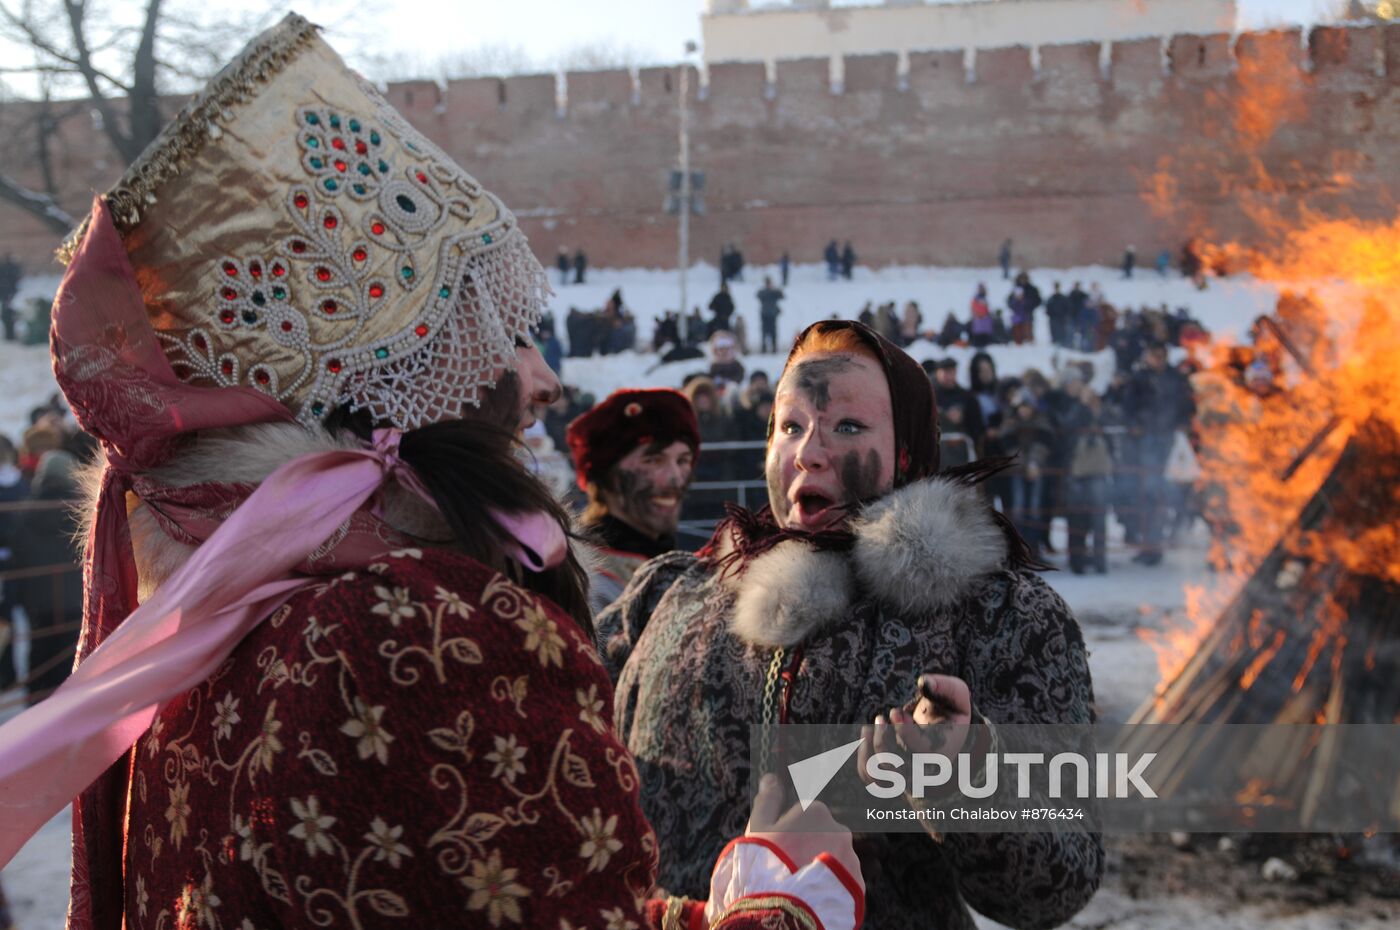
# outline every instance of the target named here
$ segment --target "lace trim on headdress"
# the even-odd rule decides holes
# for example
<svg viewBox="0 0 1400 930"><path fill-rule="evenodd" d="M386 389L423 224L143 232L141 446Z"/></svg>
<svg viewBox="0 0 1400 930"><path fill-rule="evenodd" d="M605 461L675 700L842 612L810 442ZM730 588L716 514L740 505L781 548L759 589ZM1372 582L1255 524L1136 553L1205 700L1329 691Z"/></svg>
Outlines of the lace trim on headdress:
<svg viewBox="0 0 1400 930"><path fill-rule="evenodd" d="M289 13L279 25L269 30L215 76L204 90L192 100L127 170L119 182L104 195L117 229L124 233L138 224L145 205L154 202L156 188L179 174L188 162L209 140L222 136L219 122L228 108L245 101L280 71L306 45L317 35L320 28L294 13ZM56 251L57 259L65 265L70 261L87 228L89 220L85 218Z"/></svg>

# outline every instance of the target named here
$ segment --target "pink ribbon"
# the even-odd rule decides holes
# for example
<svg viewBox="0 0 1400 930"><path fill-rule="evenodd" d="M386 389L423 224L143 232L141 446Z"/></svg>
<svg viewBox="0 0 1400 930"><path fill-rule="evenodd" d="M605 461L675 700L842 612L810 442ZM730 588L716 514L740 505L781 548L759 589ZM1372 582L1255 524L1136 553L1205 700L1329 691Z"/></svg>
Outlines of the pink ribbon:
<svg viewBox="0 0 1400 930"><path fill-rule="evenodd" d="M249 632L298 591L317 582L294 570L389 481L395 479L431 503L432 499L416 475L398 456L399 431L376 431L371 448L314 453L289 462L272 473L155 593L126 618L50 697L0 727L0 868L7 864L28 838L127 751L147 731L164 702L189 691L210 676ZM492 515L519 541L521 563L538 571L559 563L567 545L557 523L546 515Z"/></svg>

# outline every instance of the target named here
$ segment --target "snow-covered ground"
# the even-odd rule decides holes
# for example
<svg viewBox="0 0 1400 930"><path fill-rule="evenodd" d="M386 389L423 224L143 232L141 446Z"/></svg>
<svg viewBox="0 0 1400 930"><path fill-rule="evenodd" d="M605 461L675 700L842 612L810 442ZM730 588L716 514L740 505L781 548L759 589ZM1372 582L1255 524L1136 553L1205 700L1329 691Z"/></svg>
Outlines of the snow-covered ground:
<svg viewBox="0 0 1400 930"><path fill-rule="evenodd" d="M1123 721L1147 698L1159 677L1156 656L1139 634L1181 622L1187 584L1218 590L1228 582L1205 573L1205 534L1198 526L1160 567L1144 568L1130 563L1131 551L1119 543L1110 548L1110 574L1077 576L1061 570L1046 576L1075 610L1085 631L1102 719ZM918 301L928 328L937 328L949 309L964 318L977 282L987 282L996 306L1009 290L997 269L898 268L856 271L854 281L827 282L824 266L794 266L780 320L779 345L787 345L800 328L820 318L856 315L866 301ZM1100 284L1108 300L1120 307L1185 306L1214 333L1239 335L1258 314L1272 310L1277 295L1272 289L1245 278L1215 282L1203 293L1178 277L1162 279L1150 273L1127 282L1113 269L1099 267L1035 272L1032 278L1047 296L1057 279L1067 291L1074 281ZM68 822L66 813L50 822L21 852L1 875L19 930L47 930L60 926L67 898ZM561 334L569 306L597 310L617 287L638 319L641 340L650 339L652 317L678 302L678 276L673 271L592 270L587 284L562 286L552 301ZM1138 902L1108 887L1074 925L1152 929L1192 922L1235 928L1263 926L1267 918L1240 910L1227 916L1176 900ZM653 369L654 355L630 352L604 358L565 359L564 380L600 397L621 386L675 386L686 373L707 367L700 359ZM54 391L46 347L23 347L0 343L0 431L16 437L27 421L28 411ZM1051 373L1068 354L1049 347L1044 314L1040 314L1039 346L992 348L1002 374L1018 374L1029 366ZM751 343L759 338L756 293L766 272L777 278L776 269L752 268L732 288L739 314L745 318ZM690 303L706 305L718 282L713 269L697 265L688 278ZM776 376L782 365L781 355L752 355L743 359L749 371L761 368ZM909 350L917 360L949 354L965 363L970 350L943 352L931 344L917 344ZM1112 361L1107 354L1095 360L1100 388L1111 372ZM1313 927L1311 922L1284 922L1289 928ZM1056 541L1063 552L1064 528L1058 526ZM43 282L30 281L28 289L41 293Z"/></svg>

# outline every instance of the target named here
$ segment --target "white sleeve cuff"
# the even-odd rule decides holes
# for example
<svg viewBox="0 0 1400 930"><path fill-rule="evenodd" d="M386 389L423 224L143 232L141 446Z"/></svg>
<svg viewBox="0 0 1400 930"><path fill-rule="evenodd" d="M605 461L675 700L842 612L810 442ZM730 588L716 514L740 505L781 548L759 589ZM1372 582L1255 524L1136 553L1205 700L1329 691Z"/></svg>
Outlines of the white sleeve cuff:
<svg viewBox="0 0 1400 930"><path fill-rule="evenodd" d="M862 924L864 913L864 893L862 885L838 860L826 853L800 867L777 845L761 837L746 836L735 839L722 852L714 868L705 915L707 924L711 923L742 898L758 895L780 896L794 900L812 913L825 930L855 930Z"/></svg>

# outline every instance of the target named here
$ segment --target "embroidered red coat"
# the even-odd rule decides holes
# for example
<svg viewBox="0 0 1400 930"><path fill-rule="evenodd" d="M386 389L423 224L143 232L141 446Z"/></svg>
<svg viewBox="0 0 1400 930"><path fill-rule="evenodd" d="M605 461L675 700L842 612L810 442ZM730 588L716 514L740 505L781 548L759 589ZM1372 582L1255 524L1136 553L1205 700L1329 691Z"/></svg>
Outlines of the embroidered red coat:
<svg viewBox="0 0 1400 930"><path fill-rule="evenodd" d="M636 766L612 729L612 689L591 641L560 609L469 558L439 550L409 549L300 593L248 637L209 681L167 707L133 750L125 864L126 925L133 930L323 928L641 928L665 926L700 927L699 905L647 900L655 879L655 838L639 806ZM787 899L749 899L715 921L715 928L813 927L811 915Z"/></svg>

